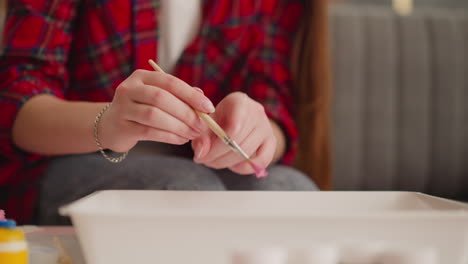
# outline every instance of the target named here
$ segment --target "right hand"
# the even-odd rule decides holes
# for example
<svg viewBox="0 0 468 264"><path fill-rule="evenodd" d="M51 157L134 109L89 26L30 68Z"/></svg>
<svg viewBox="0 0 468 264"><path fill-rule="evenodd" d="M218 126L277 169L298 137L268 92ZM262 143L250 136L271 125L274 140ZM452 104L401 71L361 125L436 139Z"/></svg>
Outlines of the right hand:
<svg viewBox="0 0 468 264"><path fill-rule="evenodd" d="M99 125L99 138L103 147L118 152L127 152L141 140L148 141L154 141L172 144L181 145L199 136L201 131L205 129L203 122L191 108L206 113L211 113L215 109L211 101L204 95L181 80L171 75L153 71L137 70L117 87L111 106L104 114Z"/></svg>

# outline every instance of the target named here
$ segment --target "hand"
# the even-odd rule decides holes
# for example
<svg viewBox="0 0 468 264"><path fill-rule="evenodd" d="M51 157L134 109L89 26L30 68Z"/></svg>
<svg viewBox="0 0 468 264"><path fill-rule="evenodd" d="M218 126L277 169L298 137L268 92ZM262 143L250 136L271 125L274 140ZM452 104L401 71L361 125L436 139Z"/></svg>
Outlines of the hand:
<svg viewBox="0 0 468 264"><path fill-rule="evenodd" d="M233 140L237 142L246 153L251 157L254 162L263 167L267 167L271 162L275 153L277 142L276 138L273 132L272 127L262 105L249 97L245 93L236 92L228 95L217 105L216 111L212 116ZM192 140L192 147L194 151L194 161L215 169L220 169L227 168L239 174L253 174L254 172L248 163L238 154L233 152L212 132L205 128L202 136Z"/></svg>
<svg viewBox="0 0 468 264"><path fill-rule="evenodd" d="M180 145L199 136L201 131L207 129L202 120L194 113L193 108L206 113L214 112L214 106L208 98L181 80L168 74L143 70L137 70L117 87L111 106L103 115L99 128L101 144L106 148L119 152L124 152L129 150L140 140L161 142Z"/></svg>

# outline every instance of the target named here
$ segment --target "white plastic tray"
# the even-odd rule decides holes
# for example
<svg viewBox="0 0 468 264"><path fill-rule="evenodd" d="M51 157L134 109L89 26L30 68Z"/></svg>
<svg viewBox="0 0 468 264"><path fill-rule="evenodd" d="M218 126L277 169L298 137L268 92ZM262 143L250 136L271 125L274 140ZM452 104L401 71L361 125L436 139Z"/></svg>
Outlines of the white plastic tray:
<svg viewBox="0 0 468 264"><path fill-rule="evenodd" d="M88 264L169 263L184 264L189 263L228 264L230 250L247 247L280 246L291 248L305 247L319 243L359 243L382 242L393 246L413 248L429 247L434 248L439 252L442 264L468 264L468 205L418 193L398 192L212 192L190 191L102 191L84 198L61 209L62 214L71 216Z"/></svg>

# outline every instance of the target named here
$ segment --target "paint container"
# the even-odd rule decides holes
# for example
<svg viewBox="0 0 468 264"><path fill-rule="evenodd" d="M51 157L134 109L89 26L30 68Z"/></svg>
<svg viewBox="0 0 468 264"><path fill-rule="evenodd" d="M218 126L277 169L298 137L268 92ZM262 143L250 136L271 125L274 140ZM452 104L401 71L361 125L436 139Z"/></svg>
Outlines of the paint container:
<svg viewBox="0 0 468 264"><path fill-rule="evenodd" d="M28 251L27 244L25 238L24 232L16 227L15 221L11 220L2 220L0 223L0 263L11 264L28 264Z"/></svg>
<svg viewBox="0 0 468 264"><path fill-rule="evenodd" d="M314 245L308 248L299 250L292 254L289 264L339 264L339 250L337 246L329 245L323 244L325 245Z"/></svg>
<svg viewBox="0 0 468 264"><path fill-rule="evenodd" d="M427 248L422 249L395 249L389 250L381 254L378 259L378 264L439 264L439 258L438 253L435 249Z"/></svg>
<svg viewBox="0 0 468 264"><path fill-rule="evenodd" d="M262 248L250 249L238 250L234 251L231 257L231 263L234 264L287 264L288 255L287 251L283 248L279 247L266 247Z"/></svg>
<svg viewBox="0 0 468 264"><path fill-rule="evenodd" d="M370 244L360 243L354 243L343 246L340 250L340 264L376 264L380 255L381 255L385 248L379 243Z"/></svg>

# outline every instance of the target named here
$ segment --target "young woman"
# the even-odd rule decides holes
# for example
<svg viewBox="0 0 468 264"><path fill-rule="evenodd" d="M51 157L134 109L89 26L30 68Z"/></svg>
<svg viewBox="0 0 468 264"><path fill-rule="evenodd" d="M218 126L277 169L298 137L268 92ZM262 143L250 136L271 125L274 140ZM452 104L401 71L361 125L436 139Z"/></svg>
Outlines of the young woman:
<svg viewBox="0 0 468 264"><path fill-rule="evenodd" d="M57 214L57 207L100 189L271 190L312 190L316 187L306 176L284 165L272 165L279 161L286 165L292 161L297 143L297 133L292 116L291 79L289 64L292 40L297 28L302 8L298 1L276 0L112 0L108 1L74 0L10 0L3 38L3 55L0 61L0 206L21 223L37 221L42 224L56 224L64 221ZM250 166L238 155L229 150L194 113L193 109L210 114L226 131L259 165L269 167L269 178L256 179ZM128 157L117 163L111 163L98 152L99 147L115 152L108 155L118 157L129 151ZM169 74L152 71L147 59L156 59Z"/></svg>

